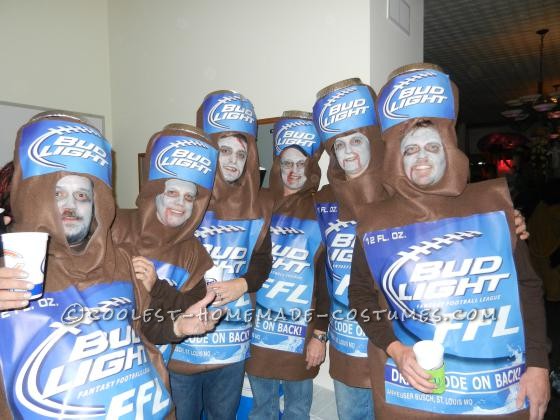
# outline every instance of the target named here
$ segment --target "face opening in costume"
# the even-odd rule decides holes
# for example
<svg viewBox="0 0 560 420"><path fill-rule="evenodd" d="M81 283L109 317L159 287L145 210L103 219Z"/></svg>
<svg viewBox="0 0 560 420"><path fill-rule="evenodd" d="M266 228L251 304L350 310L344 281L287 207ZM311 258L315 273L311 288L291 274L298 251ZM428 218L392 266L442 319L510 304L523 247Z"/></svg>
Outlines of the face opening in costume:
<svg viewBox="0 0 560 420"><path fill-rule="evenodd" d="M308 159L305 154L295 148L291 147L284 150L281 155L280 163L282 180L285 188L294 192L302 188L306 181L305 168L306 168Z"/></svg>
<svg viewBox="0 0 560 420"><path fill-rule="evenodd" d="M231 135L229 136L223 137L218 140L219 152L219 165L223 178L230 183L234 182L240 178L243 172L246 162L248 154L247 147L247 142L243 135Z"/></svg>
<svg viewBox="0 0 560 420"><path fill-rule="evenodd" d="M430 186L440 181L445 172L446 166L446 158L442 140L437 130L431 126L422 126L411 131L405 136L401 142L401 152L403 159L403 167L407 177L411 181L417 186L422 188Z"/></svg>
<svg viewBox="0 0 560 420"><path fill-rule="evenodd" d="M68 244L75 245L83 242L89 232L93 215L93 185L91 180L87 177L75 175L67 175L59 180L56 184L55 196L56 202L61 219L64 231Z"/></svg>
<svg viewBox="0 0 560 420"><path fill-rule="evenodd" d="M156 211L158 220L164 225L170 227L179 227L191 217L195 200L197 195L197 187L194 183L177 179L168 179L165 183L165 189L163 193L157 195L155 199L156 205Z"/></svg>
<svg viewBox="0 0 560 420"><path fill-rule="evenodd" d="M351 134L337 138L334 143L333 147L336 158L339 165L343 170L348 178L354 178L362 174L368 166L370 161L371 155L370 144L368 138L363 134L359 132L355 132Z"/></svg>

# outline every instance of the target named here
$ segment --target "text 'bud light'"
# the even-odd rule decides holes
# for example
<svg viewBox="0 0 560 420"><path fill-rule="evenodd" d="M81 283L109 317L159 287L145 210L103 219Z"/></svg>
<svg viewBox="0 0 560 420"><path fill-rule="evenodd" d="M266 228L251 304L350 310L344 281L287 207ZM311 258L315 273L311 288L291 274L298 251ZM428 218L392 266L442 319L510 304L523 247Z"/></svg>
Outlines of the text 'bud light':
<svg viewBox="0 0 560 420"><path fill-rule="evenodd" d="M110 186L112 173L111 148L109 144L96 129L87 125L61 120L40 120L24 127L19 148L19 152L24 179L31 176L41 175L61 171L73 172L87 174L97 177Z"/></svg>
<svg viewBox="0 0 560 420"><path fill-rule="evenodd" d="M381 127L383 131L393 126L409 119L426 117L455 119L454 99L449 76L433 69L408 73L397 76L384 87L379 97L380 117Z"/></svg>
<svg viewBox="0 0 560 420"><path fill-rule="evenodd" d="M325 96L316 102L313 111L314 120L323 141L327 141L330 138L336 135L363 127L377 125L376 117L375 113L374 100L368 87L363 85L357 85L337 90Z"/></svg>

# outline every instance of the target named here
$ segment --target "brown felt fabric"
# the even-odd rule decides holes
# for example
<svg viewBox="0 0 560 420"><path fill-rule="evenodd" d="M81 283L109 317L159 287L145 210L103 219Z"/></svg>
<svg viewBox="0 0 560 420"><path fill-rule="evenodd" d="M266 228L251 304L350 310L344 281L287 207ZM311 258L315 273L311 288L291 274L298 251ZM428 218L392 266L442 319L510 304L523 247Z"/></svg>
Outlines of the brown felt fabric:
<svg viewBox="0 0 560 420"><path fill-rule="evenodd" d="M153 135L147 145L143 171L144 177L140 193L136 201L138 209L119 210L112 230L115 240L131 254L157 260L183 268L189 272L189 279L183 286L180 294L173 286L159 285L152 290L150 308L163 310L164 321L160 323L156 317L152 317L150 322L143 323L143 331L156 345L179 341L173 331L173 321L169 313L179 310L183 311L206 295L206 285L203 278L204 273L213 266L212 260L202 245L194 236L194 232L202 220L210 199L211 191L197 184L197 195L191 216L181 227L167 227L159 221L155 202L156 196L164 192L166 179L148 180L151 156L158 139L163 136L185 136L184 131L167 128ZM214 148L216 147L203 136L189 131L188 137L196 139Z"/></svg>
<svg viewBox="0 0 560 420"><path fill-rule="evenodd" d="M183 291L191 289L201 280L204 272L212 266L212 261L202 245L194 236L194 232L200 223L207 209L210 198L211 191L199 185L191 216L182 226L175 228L166 226L158 220L155 198L165 190L166 179L148 180L150 156L158 139L163 136L180 136L185 134L179 130L165 129L152 136L147 146L144 162L144 179L142 183L142 188L136 202L138 208L129 210L119 210L112 230L115 240L133 254L171 263L177 266L185 268L190 274L190 279L185 285ZM208 141L205 137L189 132L188 136L207 144L211 147L216 148L212 141Z"/></svg>
<svg viewBox="0 0 560 420"><path fill-rule="evenodd" d="M45 288L50 291L61 290L73 284L80 290L100 282L106 282L106 279L130 278L127 264L119 256L111 238L109 229L115 217L115 206L111 188L97 178L87 174L64 172L59 172L22 179L22 169L18 152L24 126L18 131L14 159L15 169L12 184L11 203L16 224L12 227L13 231L38 231L50 233L46 279ZM93 221L85 248L76 252L71 250L66 240L55 199L56 184L60 178L73 174L84 176L92 180L94 195L94 212ZM65 120L57 116L56 120Z"/></svg>
<svg viewBox="0 0 560 420"><path fill-rule="evenodd" d="M321 176L321 171L318 163L323 149L319 148L312 156L308 156L305 172L307 179L301 190L290 195L284 196L284 185L282 181L280 164L281 156L273 156L273 162L270 174L270 193L274 198L273 214L283 214L302 219L309 219L314 220L316 219L314 207L309 199L317 191Z"/></svg>
<svg viewBox="0 0 560 420"><path fill-rule="evenodd" d="M207 211L213 211L218 219L225 220L247 220L263 218L264 222L263 227L257 239L246 275L249 288L256 291L266 279L268 275L262 276L263 272L269 273L272 259L269 252L270 244L268 233L272 204L270 197L260 191L260 177L258 153L255 137L246 132L224 131L223 132L206 135L217 149L219 138L234 134L242 134L247 140L247 158L244 170L240 178L231 184L223 178L218 162L216 176L209 204ZM186 375L190 375L217 369L228 365L220 364L191 364L171 360L168 366L171 371ZM197 111L197 127L203 130L204 104L202 104Z"/></svg>
<svg viewBox="0 0 560 420"><path fill-rule="evenodd" d="M349 130L332 137L325 143L325 150L328 154L330 159L327 173L327 177L339 204L339 215L341 220L356 220L355 209L360 206L384 199L387 195L382 183L382 175L384 152L385 147L382 141L379 126L373 125ZM354 132L359 132L366 136L369 140L371 156L369 164L365 171L357 177L352 179L347 179L344 172L338 163L334 151L333 146L337 138L347 135ZM365 85L368 89L375 103L376 95L371 87Z"/></svg>
<svg viewBox="0 0 560 420"><path fill-rule="evenodd" d="M136 309L140 314L147 308L150 298L147 291L140 282L136 280L129 254L114 244L110 232L110 227L115 217L115 206L112 189L99 179L88 174L72 172L59 172L22 179L22 171L20 157L18 152L22 133L26 124L19 129L15 146L14 161L15 169L12 184L11 205L16 223L11 227L14 232L37 231L49 233L50 237L48 245L44 288L45 292L57 292L72 286L82 290L98 284L107 284L117 281L130 281L133 285L136 303ZM66 240L58 209L55 200L56 182L66 175L78 175L87 177L92 181L94 194L94 212L92 224L86 246L78 251L72 250ZM141 319L133 321L134 328L143 341L150 359L169 390L169 379L160 353L155 346L148 341L141 331ZM40 118L72 121L76 122L76 119L58 116ZM0 407L7 403L2 399ZM0 408L1 413L6 408Z"/></svg>
<svg viewBox="0 0 560 420"><path fill-rule="evenodd" d="M202 142L217 150L217 144L201 135L191 132L187 134L182 131L167 128L154 134L149 141L145 153L142 188L137 198L136 202L141 230L141 238L142 246L147 246L151 248L158 246L173 245L193 236L194 232L200 223L207 209L212 191L205 188L197 184L197 195L191 216L180 229L165 227L157 218L156 212L155 197L164 191L166 179L148 180L150 158L153 149L158 139L164 136L187 136Z"/></svg>
<svg viewBox="0 0 560 420"><path fill-rule="evenodd" d="M255 137L246 132L226 131L218 133L208 134L208 136L217 148L219 138L234 134L242 134L247 140L247 151L248 151L246 163L243 173L239 179L231 183L227 182L223 177L218 165L217 173L212 193L209 210L215 211L216 215L219 219L230 220L256 219L261 217L261 209L258 199L260 184L259 160ZM197 126L202 129L203 127L203 105L201 105L197 111Z"/></svg>
<svg viewBox="0 0 560 420"><path fill-rule="evenodd" d="M370 388L370 379L367 358L352 357L340 352L331 344L329 346L329 357L330 363L329 368L329 372L332 378L341 382L348 386L364 388ZM332 186L327 183L315 196L315 203L337 202Z"/></svg>
<svg viewBox="0 0 560 420"><path fill-rule="evenodd" d="M267 278L272 262L272 258L270 253L271 247L269 231L272 203L273 201L267 193L261 191L258 196L256 203L259 207L259 211L264 219L264 223L254 248L246 275L245 276L251 292L258 290ZM194 364L181 362L170 359L168 366L169 370L184 375L191 375L221 368L228 365L222 364Z"/></svg>
<svg viewBox="0 0 560 420"><path fill-rule="evenodd" d="M503 210L508 220L512 249L516 250L517 240L514 232L513 209L507 185L503 179L499 179L467 185L469 170L467 157L458 149L455 128L455 121L438 118L425 118L432 122L442 139L447 160L447 166L443 177L439 182L427 188L418 188L410 182L404 173L400 148L401 140L420 119L412 119L391 127L383 133L386 149L383 169L384 177L384 184L391 194L391 198L373 205L365 205L358 209L358 238L362 238L364 233L392 227L437 220L450 217L465 217L470 215ZM436 415L385 404L383 365L386 357L384 350L391 341L392 331L387 331L389 321L366 322L358 316L360 324L370 339L369 354L371 378L375 402L376 418L386 419L405 418L449 418L450 416ZM373 284L369 271L363 267L366 263L363 250L356 244L349 290L350 303L352 308L370 313L388 306L383 295ZM526 341L531 343L533 331L526 332ZM525 418L523 414L519 413L507 418ZM539 299L533 299L532 304L539 305ZM457 92L454 101L459 101ZM383 105L378 103L377 109ZM492 418L484 415L485 419ZM537 337L537 342L542 340Z"/></svg>
<svg viewBox="0 0 560 420"><path fill-rule="evenodd" d="M498 420L502 419L513 420L529 420L529 410L524 410L506 415L489 416L485 415L478 416L474 415L456 416L438 414L425 411L411 409L385 403L385 388L384 375L378 373L383 372L383 367L387 358L385 352L381 350L370 342L368 346L368 358L370 365L372 384L372 389L374 400L374 408L376 420L416 419L423 420L443 420L451 418L465 418L469 420Z"/></svg>
<svg viewBox="0 0 560 420"><path fill-rule="evenodd" d="M290 380L301 380L313 378L318 374L319 366L307 370L305 361L307 345L315 328L326 332L328 324L328 317L329 299L325 276L325 256L324 247L321 245L314 257L314 277L313 296L310 308L315 310L315 314L323 314L321 317L314 316L308 324L305 345L302 354L276 350L251 345L251 357L247 360L246 367L247 373L260 377ZM267 203L273 214L280 214L301 219L316 220L313 197L313 193L317 191L321 174L318 162L323 149L319 147L313 155L308 157L305 173L307 179L301 190L295 193L285 196L280 167L280 156L274 156L270 177L270 189L263 191L263 203ZM273 202L271 210L269 204Z"/></svg>
<svg viewBox="0 0 560 420"><path fill-rule="evenodd" d="M330 362L329 367L329 373L332 378L341 382L350 387L365 388L371 388L371 382L369 368L369 363L367 357L352 357L338 351L333 345L329 345L329 358Z"/></svg>
<svg viewBox="0 0 560 420"><path fill-rule="evenodd" d="M307 346L312 337L312 333L316 329L326 332L328 325L329 297L325 277L325 256L324 249L320 248L314 260L315 274L312 302L310 307L315 310L314 315L307 326L306 336L304 348L301 354L285 351L277 350L251 345L251 356L246 363L246 372L251 375L268 378L287 380L299 380L310 379L316 377L319 371L320 365L306 370L306 356Z"/></svg>
<svg viewBox="0 0 560 420"><path fill-rule="evenodd" d="M325 145L325 149L330 159L327 175L330 184L324 186L315 196L316 202L337 202L339 206L339 220L356 220L355 209L366 204L380 201L386 198L387 194L382 183L382 170L385 145L382 141L379 126L375 125L351 129L330 138ZM337 161L333 146L337 138L347 135L354 132L359 132L366 136L369 141L371 157L369 164L365 171L356 178L348 179ZM332 378L352 387L371 388L367 358L352 357L338 351L334 346L329 345L330 364L329 371ZM371 87L367 86L374 102L376 98L375 93Z"/></svg>

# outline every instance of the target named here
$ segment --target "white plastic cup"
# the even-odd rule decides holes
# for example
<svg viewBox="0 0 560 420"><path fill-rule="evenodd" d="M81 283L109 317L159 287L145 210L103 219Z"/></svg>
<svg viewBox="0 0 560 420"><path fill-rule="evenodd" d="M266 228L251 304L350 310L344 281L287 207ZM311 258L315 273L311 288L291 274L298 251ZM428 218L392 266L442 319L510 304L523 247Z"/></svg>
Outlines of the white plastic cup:
<svg viewBox="0 0 560 420"><path fill-rule="evenodd" d="M219 282L223 281L223 272L224 272L223 268L215 265L214 266L205 272L204 277L206 284L209 285L213 283Z"/></svg>
<svg viewBox="0 0 560 420"><path fill-rule="evenodd" d="M18 268L28 273L28 277L24 280L34 284L31 294L30 300L35 300L41 297L43 293L44 275L48 234L41 232L17 232L2 234L1 236L5 266L11 268Z"/></svg>
<svg viewBox="0 0 560 420"><path fill-rule="evenodd" d="M416 356L417 362L423 369L428 370L436 369L442 366L443 362L444 348L440 343L430 340L424 340L418 342L413 346L413 350Z"/></svg>
<svg viewBox="0 0 560 420"><path fill-rule="evenodd" d="M442 344L431 340L423 340L414 344L413 348L418 364L432 376L430 381L438 386L431 392L438 394L445 392L445 379L444 356L444 348Z"/></svg>

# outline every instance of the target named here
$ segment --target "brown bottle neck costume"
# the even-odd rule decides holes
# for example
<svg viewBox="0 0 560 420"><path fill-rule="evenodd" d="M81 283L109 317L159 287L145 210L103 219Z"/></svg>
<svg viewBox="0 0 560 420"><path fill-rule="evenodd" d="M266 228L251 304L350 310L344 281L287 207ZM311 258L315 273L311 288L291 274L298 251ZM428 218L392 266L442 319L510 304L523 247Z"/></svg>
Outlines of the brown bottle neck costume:
<svg viewBox="0 0 560 420"><path fill-rule="evenodd" d="M270 193L274 199L273 214L283 214L302 219L315 219L315 213L312 204L312 197L316 192L318 188L321 176L321 172L318 162L320 158L322 149L311 156L307 156L305 171L306 180L303 186L297 191L284 196L285 187L282 179L281 170L281 160L280 156L274 156L270 176Z"/></svg>
<svg viewBox="0 0 560 420"><path fill-rule="evenodd" d="M15 167L11 200L16 223L13 227L13 231L36 231L47 232L50 236L48 248L49 257L46 275L54 279L44 285L49 290L58 290L72 284L80 289L90 286L105 279L118 278L129 279L131 274L127 263L123 264L123 259L112 240L110 233L110 227L115 217L115 205L111 188L99 179L89 174L64 172L57 172L23 179L19 151L23 126L18 133L15 149ZM93 219L85 244L79 247L81 251L75 252L67 242L59 211L55 199L56 185L59 180L68 175L79 175L89 179L93 186ZM65 120L58 116L56 120Z"/></svg>
<svg viewBox="0 0 560 420"><path fill-rule="evenodd" d="M232 182L228 182L223 175L218 161L213 187L206 212L213 212L215 217L225 223L230 220L236 221L263 219L264 223L254 246L253 255L258 252L267 235L270 220L271 204L266 195L260 193L260 176L258 152L254 135L250 133L237 131L227 128L215 133L205 132L205 135L214 146L219 149L219 142L220 138L242 136L247 146L247 155L243 170L239 178ZM170 370L177 373L189 375L217 369L228 365L222 364L196 364L171 359L169 366ZM237 104L247 100L240 95L230 91L220 91L209 93L197 111L197 128L204 130L208 109L208 102L214 94L230 94L238 100ZM247 272L252 270L250 261L253 256L249 256ZM230 121L220 121L229 127ZM236 127L235 120L231 125Z"/></svg>
<svg viewBox="0 0 560 420"><path fill-rule="evenodd" d="M110 227L115 217L115 205L111 187L98 178L87 173L65 171L61 171L23 178L22 161L19 153L23 130L37 121L47 121L52 120L88 125L79 119L53 114L53 117L38 116L29 123L21 127L17 135L14 158L15 171L12 182L11 205L16 222L10 229L15 232L37 231L48 233L50 237L48 243L44 289L45 293L59 292L69 290L69 295L75 294L71 289L75 288L79 294L92 286L107 285L117 282L132 283L135 303L134 310L141 314L148 306L150 300L148 292L135 278L130 257L123 249L115 245L110 234ZM93 187L93 218L85 243L71 247L67 241L55 197L57 181L68 175L77 175L89 179ZM168 388L168 376L159 351L145 339L141 331L141 319L132 321L132 325L137 335L141 337L149 359ZM0 413L6 413L8 409L3 398L0 398ZM29 318L21 322L36 322ZM77 304L84 304L81 299Z"/></svg>
<svg viewBox="0 0 560 420"><path fill-rule="evenodd" d="M189 280L181 290L191 290L203 277L204 272L213 265L211 259L198 240L194 237L194 233L204 216L210 200L211 191L197 184L197 192L190 217L181 225L177 227L166 226L158 218L157 214L156 197L165 191L165 185L168 179L149 179L150 164L156 141L165 136L187 136L180 130L166 128L152 136L147 146L143 167L144 178L141 183L142 187L136 201L137 209L125 210L119 210L112 231L116 241L127 249L133 255L138 255L168 263L187 269L189 273ZM194 133L188 133L188 138L194 138L209 147L216 148L201 135Z"/></svg>
<svg viewBox="0 0 560 420"><path fill-rule="evenodd" d="M386 198L387 194L382 184L382 167L385 147L382 141L379 127L376 123L375 109L367 110L375 116L367 120L370 125L363 125L364 121L359 118L355 120L349 118L355 124L360 124L354 128L350 128L329 138L323 145L330 158L327 173L329 184L324 189L326 194L331 188L339 205L339 216L341 220L356 220L355 210L366 204L376 202ZM353 133L363 134L369 142L370 159L368 165L361 174L352 178L347 176L337 159L334 148L335 143L338 138L347 136ZM317 95L319 100L325 95L350 87L358 87L366 89L364 94L367 99L366 103L375 103L377 96L371 87L362 83L359 79L348 79L336 83L321 90ZM320 194L318 201L323 201ZM314 109L314 114L319 111Z"/></svg>
<svg viewBox="0 0 560 420"><path fill-rule="evenodd" d="M513 209L506 183L502 179L467 185L469 174L468 158L457 147L455 121L451 119L431 118L412 118L403 123L397 124L383 132L383 139L386 146L383 167L383 183L391 197L373 205L361 206L357 211L358 228L357 240L361 242L365 233L393 227L404 226L415 223L433 221L453 217L464 217L472 215L497 211L504 211L509 225L512 249L515 250L516 240L513 221ZM416 185L406 176L401 149L401 141L419 122L423 124L428 119L430 126L437 131L442 141L447 164L443 177L432 185L422 188ZM385 400L385 381L384 374L387 355L370 341L368 352L372 389L374 395L376 416L382 419L408 418L437 419L449 418L450 416L415 410L395 405L387 404ZM389 308L383 294L378 292L378 308ZM455 102L455 110L457 110L458 97L456 87L452 84ZM508 418L524 418L524 413L511 414ZM378 102L378 114L383 105ZM487 419L492 416L480 416Z"/></svg>
<svg viewBox="0 0 560 420"><path fill-rule="evenodd" d="M260 177L258 151L255 137L250 133L235 131L229 131L225 128L222 132L211 134L207 133L208 138L212 140L217 147L218 140L227 136L240 134L246 139L247 145L247 157L244 169L242 175L236 181L230 182L226 181L220 169L218 169L208 210L214 211L219 219L230 220L256 219L262 217L262 209L258 199L260 186ZM197 126L203 129L204 125L205 112L203 103L197 111Z"/></svg>
<svg viewBox="0 0 560 420"><path fill-rule="evenodd" d="M365 123L359 118L349 120L360 126L351 128L328 139L324 144L330 160L327 175L330 184L324 186L315 196L316 203L331 203L336 202L338 206L338 218L342 221L356 221L356 208L385 199L387 195L382 183L382 168L384 152L384 147L378 125L373 125L375 118L369 118L370 125L361 126ZM330 361L329 372L332 378L352 387L371 388L367 358L351 356L340 351L332 343L329 347L329 357ZM369 143L370 160L367 166L362 173L352 178L348 176L339 163L335 151L335 143L338 138L348 136L355 133L359 133L366 137ZM319 101L324 94L338 91L350 86L359 86L367 88L367 92L363 94L369 96L365 103L375 102L376 96L372 88L362 84L359 79L349 79L336 83L324 89L317 95ZM370 112L375 113L374 108ZM318 109L313 112L318 113Z"/></svg>
<svg viewBox="0 0 560 420"><path fill-rule="evenodd" d="M313 195L317 190L321 176L321 171L318 163L323 149L319 147L313 154L309 155L298 147L297 150L305 154L306 158L305 174L306 180L300 189L284 196L285 188L281 170L281 159L282 153L274 155L270 176L270 187L265 193L273 203L272 208L272 216L279 215L305 220L316 220ZM307 329L303 353L296 353L263 347L251 344L251 358L247 360L246 369L248 374L260 377L288 380L301 380L313 378L319 373L319 365L306 370L306 347L316 326L316 317L307 324ZM317 268L319 264L324 268L324 254L320 247L314 257L315 277L310 309L318 309L317 272ZM324 282L324 277L318 281ZM320 284L326 288L327 284Z"/></svg>
<svg viewBox="0 0 560 420"><path fill-rule="evenodd" d="M434 128L441 136L447 163L446 171L440 181L428 187L422 188L414 184L405 174L402 162L401 140L408 131L424 118L422 119L413 119L388 129L383 135L386 143L385 158L383 165L383 183L392 198L371 209L366 205L358 209L358 230L360 238L365 232L419 222L437 220L448 217L458 217L501 210L505 211L509 222L512 245L516 243L513 220L513 209L506 183L501 179L472 184L468 184L469 166L467 157L457 148L454 121L438 118L430 118Z"/></svg>

